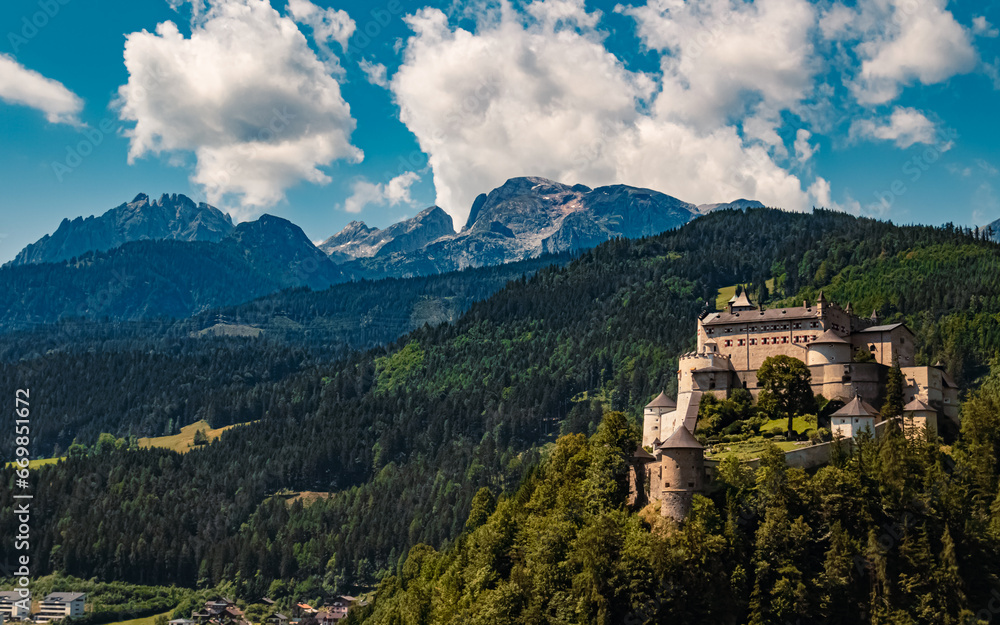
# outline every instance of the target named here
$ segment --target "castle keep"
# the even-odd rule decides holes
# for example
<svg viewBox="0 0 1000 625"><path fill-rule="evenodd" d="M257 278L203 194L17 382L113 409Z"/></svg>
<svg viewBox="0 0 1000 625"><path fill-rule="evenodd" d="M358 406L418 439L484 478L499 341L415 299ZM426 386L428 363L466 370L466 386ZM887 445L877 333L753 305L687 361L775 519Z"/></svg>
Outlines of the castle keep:
<svg viewBox="0 0 1000 625"><path fill-rule="evenodd" d="M903 323L881 324L875 313L866 319L853 314L850 304L843 308L820 294L814 305L768 309L755 305L745 292L732 298L723 312L703 313L697 322L697 350L679 357L677 402L662 393L645 407L642 446L653 451L637 453L634 462L638 475L648 480L650 498L661 501L664 514L680 520L686 515L692 494L703 490L705 481L703 449L694 436L701 399L707 392L725 400L735 388L745 388L756 398L760 390L756 372L768 357L783 355L802 360L810 368L813 392L844 406L831 415L831 430L834 435L849 438L879 423L877 407L883 403L888 370L897 361L904 377L904 426L909 431L924 429L936 431L939 416L958 422L958 387L942 366L916 366L914 335Z"/></svg>

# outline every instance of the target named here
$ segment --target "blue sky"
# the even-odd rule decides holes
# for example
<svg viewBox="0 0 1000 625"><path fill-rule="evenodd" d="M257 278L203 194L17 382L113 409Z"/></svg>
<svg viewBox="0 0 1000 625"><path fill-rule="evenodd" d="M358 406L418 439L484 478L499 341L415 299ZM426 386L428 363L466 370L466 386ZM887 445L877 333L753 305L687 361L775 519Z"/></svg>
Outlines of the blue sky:
<svg viewBox="0 0 1000 625"><path fill-rule="evenodd" d="M518 175L541 175L569 183L646 185L696 204L748 197L799 211L820 205L907 222L980 225L1000 218L1000 106L1000 9L996 3L895 0L823 1L649 0L618 3L553 0L508 3L452 0L437 3L222 0L190 3L162 0L94 4L76 0L9 0L0 6L0 74L1 262L69 218L101 213L138 194L182 193L217 205L242 220L267 212L290 218L315 241L332 235L354 218L382 227L438 202L462 226L474 196Z"/></svg>

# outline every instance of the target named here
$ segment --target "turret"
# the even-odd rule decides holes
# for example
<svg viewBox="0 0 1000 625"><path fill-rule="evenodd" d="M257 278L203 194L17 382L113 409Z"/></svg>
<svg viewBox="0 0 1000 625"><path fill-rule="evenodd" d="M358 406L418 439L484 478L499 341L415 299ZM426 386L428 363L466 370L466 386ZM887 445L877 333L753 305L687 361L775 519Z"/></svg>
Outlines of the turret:
<svg viewBox="0 0 1000 625"><path fill-rule="evenodd" d="M648 446L652 445L654 441L663 437L664 435L661 431L663 420L663 416L676 410L676 402L668 397L665 392L661 392L654 400L647 404L644 410L643 431L643 446Z"/></svg>
<svg viewBox="0 0 1000 625"><path fill-rule="evenodd" d="M912 438L917 438L923 435L923 431L929 431L935 435L937 432L937 411L933 408L922 401L918 398L915 398L903 408L903 415L904 431L907 437Z"/></svg>
<svg viewBox="0 0 1000 625"><path fill-rule="evenodd" d="M811 366L841 363L850 363L852 359L852 353L851 344L831 330L827 330L814 341L808 344L807 364Z"/></svg>
<svg viewBox="0 0 1000 625"><path fill-rule="evenodd" d="M687 428L683 426L679 428L655 450L660 461L660 495L662 515L673 519L678 522L682 522L691 510L693 495L704 491L705 476L704 457L704 449Z"/></svg>

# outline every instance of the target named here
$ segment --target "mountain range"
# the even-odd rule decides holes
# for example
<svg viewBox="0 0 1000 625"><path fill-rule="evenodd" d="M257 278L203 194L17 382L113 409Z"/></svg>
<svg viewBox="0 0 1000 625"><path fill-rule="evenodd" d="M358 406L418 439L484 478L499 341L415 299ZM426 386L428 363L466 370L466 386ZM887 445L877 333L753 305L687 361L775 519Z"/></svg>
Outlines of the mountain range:
<svg viewBox="0 0 1000 625"><path fill-rule="evenodd" d="M110 250L131 241L152 240L204 241L219 242L235 228L230 216L216 208L204 203L196 204L185 195L162 195L160 199L151 201L146 194L140 193L130 202L124 203L108 211L99 217L64 219L55 232L24 248L9 264L18 265L64 261L88 252Z"/></svg>
<svg viewBox="0 0 1000 625"><path fill-rule="evenodd" d="M319 246L335 261L342 263L343 272L355 278L398 277L420 275L513 262L545 254L589 248L616 237L635 238L652 235L681 226L700 214L699 207L657 191L623 185L606 186L593 189L583 185L568 185L537 177L512 178L497 189L477 197L466 222L458 233L453 231L450 217L440 208L432 206L411 219L382 230L370 228L362 222L354 222ZM732 207L760 206L759 202L739 200ZM728 206L716 203L709 208Z"/></svg>
<svg viewBox="0 0 1000 625"><path fill-rule="evenodd" d="M352 280L435 275L458 270L496 265L589 248L616 237L639 238L679 227L709 209L757 207L761 203L745 200L699 207L654 190L618 185L601 187L571 186L536 177L515 178L475 200L466 223L457 233L452 218L438 206L429 207L413 217L380 230L356 220L317 247L295 223L270 215L234 226L227 214L205 203L197 204L183 195L164 195L153 201L144 193L100 216L63 221L55 232L26 247L0 270L0 331L72 317L134 320L155 317L182 318L218 307L237 304L287 288L302 287L318 290Z"/></svg>

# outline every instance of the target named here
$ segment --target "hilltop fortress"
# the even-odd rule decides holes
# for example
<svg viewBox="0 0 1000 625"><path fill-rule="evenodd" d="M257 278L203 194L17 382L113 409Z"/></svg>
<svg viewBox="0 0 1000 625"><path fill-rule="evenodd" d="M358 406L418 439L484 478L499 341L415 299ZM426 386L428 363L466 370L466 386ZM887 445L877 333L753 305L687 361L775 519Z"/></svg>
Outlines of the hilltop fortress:
<svg viewBox="0 0 1000 625"><path fill-rule="evenodd" d="M694 435L701 398L707 393L725 400L736 388L745 388L756 398L760 390L756 372L767 358L784 354L805 362L810 370L814 394L820 394L841 408L830 415L833 436L851 438L866 428L874 429L880 421L875 407L883 404L888 370L897 361L904 376L904 417L910 426L936 431L939 416L958 422L958 387L942 366L916 366L914 335L903 323L881 324L874 311L868 319L854 315L850 304L843 308L820 295L814 305L804 301L801 307L765 309L754 304L745 292L732 298L723 312L703 313L697 321L697 350L679 357L678 394L676 402L662 393L645 407L642 446L634 458L635 465L643 465L651 498L662 501L663 514L682 520L689 509L691 493L702 491L705 481L704 452Z"/></svg>

